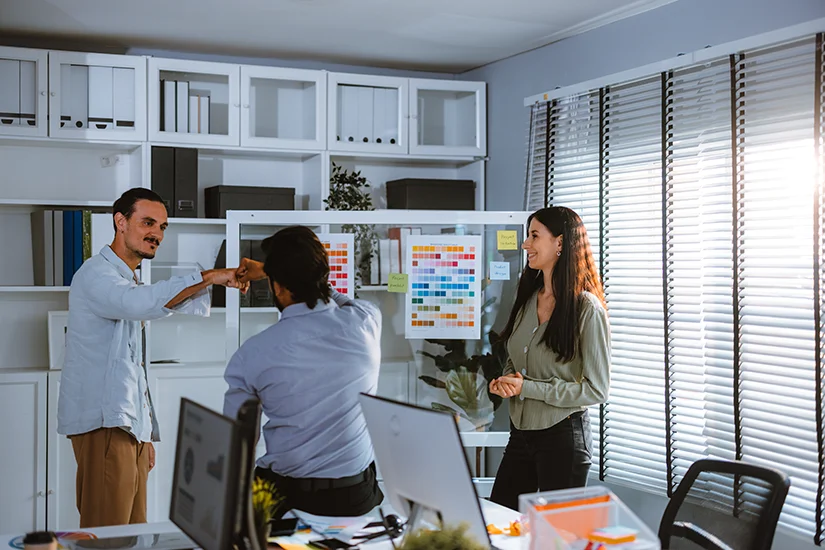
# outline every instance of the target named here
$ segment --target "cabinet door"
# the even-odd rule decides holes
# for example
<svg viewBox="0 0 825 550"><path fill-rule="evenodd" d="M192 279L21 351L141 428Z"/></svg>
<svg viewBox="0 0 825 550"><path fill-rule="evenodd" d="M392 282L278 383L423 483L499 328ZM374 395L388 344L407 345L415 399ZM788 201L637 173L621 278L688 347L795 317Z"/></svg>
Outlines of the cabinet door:
<svg viewBox="0 0 825 550"><path fill-rule="evenodd" d="M70 440L65 436L58 434L56 430L57 422L57 408L61 376L61 371L49 372L48 379L48 446L47 469L48 473L47 506L47 530L70 530L79 528L79 513L77 509L76 490L76 478L77 466Z"/></svg>
<svg viewBox="0 0 825 550"><path fill-rule="evenodd" d="M326 73L322 71L274 68L259 66L241 66L241 145L250 147L307 150L324 150L326 141Z"/></svg>
<svg viewBox="0 0 825 550"><path fill-rule="evenodd" d="M0 47L0 134L11 135L39 136L43 137L47 136L48 83L47 63L48 53L44 50Z"/></svg>
<svg viewBox="0 0 825 550"><path fill-rule="evenodd" d="M140 142L146 140L146 58L138 56L60 52L49 52L49 136L73 139Z"/></svg>
<svg viewBox="0 0 825 550"><path fill-rule="evenodd" d="M486 156L486 84L482 82L473 82L415 79L410 79L410 153L424 155L467 156Z"/></svg>
<svg viewBox="0 0 825 550"><path fill-rule="evenodd" d="M156 452L156 465L149 477L148 498L148 521L168 521L171 498L171 492L181 397L186 397L217 411L222 411L224 396L227 386L223 378L225 367L165 367L153 366L150 370L149 385L160 428L161 442L155 444Z"/></svg>
<svg viewBox="0 0 825 550"><path fill-rule="evenodd" d="M6 443L0 447L0 515L0 533L21 533L44 529L46 525L46 416L47 374L42 372L0 374L0 418L5 419L0 425L0 440Z"/></svg>
<svg viewBox="0 0 825 550"><path fill-rule="evenodd" d="M374 154L408 154L408 79L404 78L373 76L337 73L330 73L328 77L328 149L332 151L360 152Z"/></svg>
<svg viewBox="0 0 825 550"><path fill-rule="evenodd" d="M184 60L150 58L148 64L149 130L149 140L153 142L222 146L239 146L240 117L240 70L238 65Z"/></svg>

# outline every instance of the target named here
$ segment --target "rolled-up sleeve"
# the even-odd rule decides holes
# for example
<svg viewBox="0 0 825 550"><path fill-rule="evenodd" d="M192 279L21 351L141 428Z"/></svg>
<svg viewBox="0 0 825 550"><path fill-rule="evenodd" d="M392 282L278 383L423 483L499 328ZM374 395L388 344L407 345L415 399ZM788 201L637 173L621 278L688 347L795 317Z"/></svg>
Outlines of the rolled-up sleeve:
<svg viewBox="0 0 825 550"><path fill-rule="evenodd" d="M164 306L184 289L202 282L202 274L198 271L179 277L175 277L149 285L136 285L114 272L96 272L82 280L83 292L93 313L103 318L118 320L147 321L158 319L168 316L173 311Z"/></svg>
<svg viewBox="0 0 825 550"><path fill-rule="evenodd" d="M607 314L603 308L589 304L582 313L580 329L580 349L582 357L582 377L579 381L569 382L557 377L544 381L524 380L521 393L525 399L535 399L557 407L581 407L603 403L608 399L610 384L610 335Z"/></svg>

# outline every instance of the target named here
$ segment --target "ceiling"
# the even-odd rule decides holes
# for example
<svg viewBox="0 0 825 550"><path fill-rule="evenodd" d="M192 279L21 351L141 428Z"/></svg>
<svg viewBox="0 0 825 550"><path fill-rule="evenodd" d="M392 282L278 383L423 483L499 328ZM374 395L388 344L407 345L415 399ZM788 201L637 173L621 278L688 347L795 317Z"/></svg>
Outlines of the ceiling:
<svg viewBox="0 0 825 550"><path fill-rule="evenodd" d="M405 2L393 0L0 0L0 41L7 43L42 41L74 43L110 50L125 51L130 48L158 49L215 54L298 59L457 73L499 60L675 1L671 0L412 0Z"/></svg>

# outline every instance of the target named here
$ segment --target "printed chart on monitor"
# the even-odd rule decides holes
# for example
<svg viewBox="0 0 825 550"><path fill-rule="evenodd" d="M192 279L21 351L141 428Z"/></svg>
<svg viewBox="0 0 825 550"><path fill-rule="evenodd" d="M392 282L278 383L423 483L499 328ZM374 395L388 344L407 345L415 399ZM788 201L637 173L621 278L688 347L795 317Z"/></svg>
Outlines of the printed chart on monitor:
<svg viewBox="0 0 825 550"><path fill-rule="evenodd" d="M354 234L348 234L330 233L317 235L328 253L330 270L329 280L333 289L354 299Z"/></svg>
<svg viewBox="0 0 825 550"><path fill-rule="evenodd" d="M406 272L410 281L406 304L406 323L405 334L407 338L480 339L481 274L481 253L482 241L481 236L441 235L411 235L407 237Z"/></svg>

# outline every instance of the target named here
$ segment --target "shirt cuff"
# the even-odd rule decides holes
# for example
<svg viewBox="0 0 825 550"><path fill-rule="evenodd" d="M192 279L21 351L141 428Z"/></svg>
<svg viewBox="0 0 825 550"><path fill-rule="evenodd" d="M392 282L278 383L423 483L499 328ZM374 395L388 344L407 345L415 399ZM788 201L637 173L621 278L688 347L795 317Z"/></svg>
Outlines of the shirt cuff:
<svg viewBox="0 0 825 550"><path fill-rule="evenodd" d="M203 282L202 272L198 270L188 274L184 276L185 288L187 288L194 285L199 284Z"/></svg>
<svg viewBox="0 0 825 550"><path fill-rule="evenodd" d="M533 399L543 401L544 397L543 393L539 385L539 383L531 380L524 380L522 384L521 395L524 399Z"/></svg>

